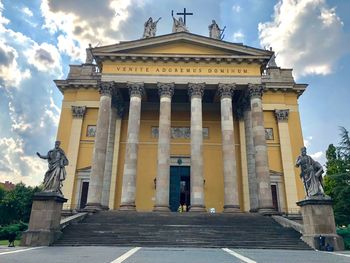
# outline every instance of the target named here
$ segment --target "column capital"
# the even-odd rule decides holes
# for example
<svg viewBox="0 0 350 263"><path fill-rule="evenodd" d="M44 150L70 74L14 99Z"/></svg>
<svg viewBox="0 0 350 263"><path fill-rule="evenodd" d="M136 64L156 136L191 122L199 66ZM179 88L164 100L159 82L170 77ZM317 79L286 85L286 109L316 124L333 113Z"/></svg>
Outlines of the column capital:
<svg viewBox="0 0 350 263"><path fill-rule="evenodd" d="M162 83L158 82L157 84L158 88L158 92L160 97L172 97L174 93L174 89L175 83Z"/></svg>
<svg viewBox="0 0 350 263"><path fill-rule="evenodd" d="M113 83L111 82L99 82L98 86L99 90L99 92L101 95L102 96L110 96L112 95L112 91Z"/></svg>
<svg viewBox="0 0 350 263"><path fill-rule="evenodd" d="M283 121L288 121L289 113L289 109L277 110L276 108L275 113L275 115L278 121L278 122Z"/></svg>
<svg viewBox="0 0 350 263"><path fill-rule="evenodd" d="M236 84L234 83L230 84L226 84L220 83L218 85L218 93L221 99L226 98L231 98L233 95L235 90Z"/></svg>
<svg viewBox="0 0 350 263"><path fill-rule="evenodd" d="M129 82L128 81L127 86L129 90L129 93L130 97L134 96L139 97L141 98L144 94L145 92L144 87L144 83L140 82L141 83Z"/></svg>
<svg viewBox="0 0 350 263"><path fill-rule="evenodd" d="M73 118L83 118L85 114L86 110L86 106L71 106L72 114Z"/></svg>
<svg viewBox="0 0 350 263"><path fill-rule="evenodd" d="M252 84L248 84L249 91L249 95L251 99L254 98L260 98L261 100L264 91L264 87L262 85Z"/></svg>
<svg viewBox="0 0 350 263"><path fill-rule="evenodd" d="M188 83L188 93L190 97L196 97L194 96L201 97L202 97L204 93L205 83Z"/></svg>

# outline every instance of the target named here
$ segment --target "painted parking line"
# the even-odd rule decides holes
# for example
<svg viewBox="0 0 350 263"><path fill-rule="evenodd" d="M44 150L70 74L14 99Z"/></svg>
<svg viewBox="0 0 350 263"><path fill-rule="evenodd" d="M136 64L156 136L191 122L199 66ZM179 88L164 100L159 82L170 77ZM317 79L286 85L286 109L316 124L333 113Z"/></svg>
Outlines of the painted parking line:
<svg viewBox="0 0 350 263"><path fill-rule="evenodd" d="M111 262L112 263L120 263L124 261L135 253L140 249L142 248L140 247L136 247L132 249L131 249L116 259Z"/></svg>
<svg viewBox="0 0 350 263"><path fill-rule="evenodd" d="M222 250L241 260L244 262L249 263L257 263L257 262L240 254L234 251L227 248L222 248Z"/></svg>
<svg viewBox="0 0 350 263"><path fill-rule="evenodd" d="M34 248L29 248L16 250L4 252L1 252L0 255L10 254L22 252L36 249L42 248L44 247L32 247Z"/></svg>
<svg viewBox="0 0 350 263"><path fill-rule="evenodd" d="M324 253L336 255L340 256L349 257L350 259L350 254L345 254L334 252L324 252Z"/></svg>

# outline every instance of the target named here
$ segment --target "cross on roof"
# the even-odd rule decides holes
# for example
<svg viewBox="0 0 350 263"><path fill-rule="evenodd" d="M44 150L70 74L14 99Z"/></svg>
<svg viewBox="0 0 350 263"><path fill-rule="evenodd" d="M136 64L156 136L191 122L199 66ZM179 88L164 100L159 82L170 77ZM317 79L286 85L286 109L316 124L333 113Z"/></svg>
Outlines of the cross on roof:
<svg viewBox="0 0 350 263"><path fill-rule="evenodd" d="M186 13L186 9L185 7L183 13L175 13L178 15L183 15L184 17L184 23L186 26L186 16L189 15L193 15L193 13Z"/></svg>

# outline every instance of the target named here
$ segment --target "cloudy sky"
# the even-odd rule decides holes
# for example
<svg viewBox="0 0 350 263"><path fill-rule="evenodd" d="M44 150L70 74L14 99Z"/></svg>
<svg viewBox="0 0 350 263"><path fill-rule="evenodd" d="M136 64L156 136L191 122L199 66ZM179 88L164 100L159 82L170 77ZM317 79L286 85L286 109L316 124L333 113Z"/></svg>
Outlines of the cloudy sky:
<svg viewBox="0 0 350 263"><path fill-rule="evenodd" d="M52 80L66 78L68 71L68 65L83 62L85 55L85 49L90 42L93 46L112 44L122 40L133 40L142 37L144 23L150 16L154 18L163 17L158 24L158 35L170 33L172 25L171 10L179 12L185 7L195 15L187 19L188 30L196 34L208 36L208 26L213 18L221 27L226 26L225 41L240 42L250 46L262 48L271 46L277 54L277 65L294 69L294 76L299 83L308 83L309 87L299 100L305 144L308 148L309 153L324 164L325 160L325 151L330 143L338 144L339 140L339 125L350 129L349 107L350 90L350 1L346 0L112 0L59 0L0 0L0 181L24 182L31 185L39 184L46 169L46 162L36 157L35 152L45 153L52 147L56 135L62 97Z"/></svg>

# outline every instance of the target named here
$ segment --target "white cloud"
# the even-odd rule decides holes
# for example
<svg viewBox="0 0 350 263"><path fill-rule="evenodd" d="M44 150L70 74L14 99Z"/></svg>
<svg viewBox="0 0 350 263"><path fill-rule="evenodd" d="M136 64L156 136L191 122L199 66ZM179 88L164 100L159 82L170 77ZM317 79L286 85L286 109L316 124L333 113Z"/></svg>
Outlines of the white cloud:
<svg viewBox="0 0 350 263"><path fill-rule="evenodd" d="M328 7L325 0L280 0L275 6L275 8L272 22L260 23L258 27L260 42L263 47L272 47L274 51L278 54L276 60L279 66L290 68L294 68L294 73L296 77L298 76L314 74L324 75L329 74L334 70L334 66L338 59L346 52L350 50L346 45L345 33L343 31L343 23L337 15L335 9Z"/></svg>
<svg viewBox="0 0 350 263"><path fill-rule="evenodd" d="M23 141L19 139L9 138L0 138L0 154L2 157L0 160L0 181L10 181L14 183L24 182L25 184L32 185L38 185L43 179L45 171L47 168L47 164L34 155L30 156L25 154L23 148Z"/></svg>
<svg viewBox="0 0 350 263"><path fill-rule="evenodd" d="M245 36L241 31L241 30L234 32L233 37L232 35L233 41L234 42L243 42L243 41L245 37Z"/></svg>
<svg viewBox="0 0 350 263"><path fill-rule="evenodd" d="M240 5L233 5L232 7L232 11L238 13L240 13L242 9Z"/></svg>
<svg viewBox="0 0 350 263"><path fill-rule="evenodd" d="M2 41L0 41L0 84L17 86L24 79L26 79L30 77L30 71L27 69L23 71L20 70L19 67L17 60L18 56L18 52L13 48Z"/></svg>
<svg viewBox="0 0 350 263"><path fill-rule="evenodd" d="M34 16L33 15L33 12L27 7L25 7L20 10L26 15L30 17Z"/></svg>
<svg viewBox="0 0 350 263"><path fill-rule="evenodd" d="M310 155L313 159L317 161L321 161L322 159L323 156L324 158L324 152L320 151L313 154L310 154Z"/></svg>
<svg viewBox="0 0 350 263"><path fill-rule="evenodd" d="M311 144L311 142L313 138L312 136L307 136L309 137L304 138L304 145L305 147L309 147Z"/></svg>
<svg viewBox="0 0 350 263"><path fill-rule="evenodd" d="M36 67L39 71L46 72L52 72L53 74L60 75L62 74L60 62L60 55L56 47L52 45L47 43L43 43L39 45L37 43L33 43L35 44L28 50L25 53L28 59L28 63Z"/></svg>

